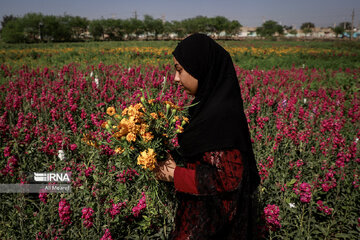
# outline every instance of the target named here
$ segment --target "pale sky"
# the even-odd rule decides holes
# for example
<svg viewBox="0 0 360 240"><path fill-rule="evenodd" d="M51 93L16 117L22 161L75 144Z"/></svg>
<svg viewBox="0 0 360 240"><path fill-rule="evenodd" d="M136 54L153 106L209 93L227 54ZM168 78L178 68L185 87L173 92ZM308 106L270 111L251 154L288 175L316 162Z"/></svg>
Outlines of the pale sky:
<svg viewBox="0 0 360 240"><path fill-rule="evenodd" d="M151 15L155 18L163 18L168 21L175 20L181 20L201 15L209 17L223 16L231 20L237 20L244 26L257 27L267 20L272 20L276 21L282 25L294 26L298 28L305 22L313 22L316 27L326 27L346 21L351 22L353 8L355 12L354 26L360 26L360 0L126 0L15 0L0 0L0 19L5 15L21 16L30 12L41 13L45 15L60 15L67 14L73 16L79 16L88 18L89 20L102 18L106 19L111 18L127 19L135 16L135 11L138 18L142 19L145 14Z"/></svg>

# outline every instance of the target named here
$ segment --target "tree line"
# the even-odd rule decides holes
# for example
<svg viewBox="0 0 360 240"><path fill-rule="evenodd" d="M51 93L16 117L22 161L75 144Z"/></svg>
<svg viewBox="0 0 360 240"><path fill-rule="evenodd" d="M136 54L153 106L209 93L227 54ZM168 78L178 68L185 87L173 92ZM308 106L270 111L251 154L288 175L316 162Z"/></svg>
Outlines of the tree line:
<svg viewBox="0 0 360 240"><path fill-rule="evenodd" d="M166 38L173 34L180 38L188 34L199 32L218 34L222 32L226 35L232 35L238 32L242 26L237 20L229 21L226 17L220 16L210 18L203 16L199 16L178 21L164 21L146 14L142 21L136 18L122 19L103 19L89 20L83 17L66 15L62 16L44 15L40 13L29 13L21 17L15 17L11 15L4 16L2 22L1 37L3 41L8 43L33 42L56 42L83 41L87 39L100 40L100 39L117 40L130 40L142 38L149 39L158 39L159 36Z"/></svg>
<svg viewBox="0 0 360 240"><path fill-rule="evenodd" d="M44 15L40 13L29 13L21 17L16 17L12 15L4 16L1 22L2 27L1 32L1 40L8 43L60 42L95 40L115 40L158 39L168 39L174 36L181 38L191 33L200 32L219 36L221 32L223 37L233 36L240 32L242 25L236 20L230 21L226 17L220 16L210 18L203 16L199 16L178 21L164 21L146 14L142 21L136 18L122 19L103 19L89 20L83 17L66 15L62 16ZM268 20L262 24L262 26L256 28L256 34L261 37L270 38L276 35L281 36L285 31L290 34L296 35L298 31L291 26L283 26L272 20ZM352 30L350 22L344 22L332 29L336 36L341 35ZM306 34L311 34L316 25L310 22L306 22L301 25L300 29Z"/></svg>

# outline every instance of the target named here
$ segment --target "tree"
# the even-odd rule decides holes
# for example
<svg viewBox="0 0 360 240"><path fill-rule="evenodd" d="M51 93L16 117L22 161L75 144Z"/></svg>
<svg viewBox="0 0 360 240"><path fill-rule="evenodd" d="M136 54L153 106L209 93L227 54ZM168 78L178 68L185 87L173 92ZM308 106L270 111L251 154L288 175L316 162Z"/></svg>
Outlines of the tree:
<svg viewBox="0 0 360 240"><path fill-rule="evenodd" d="M181 38L185 36L186 30L184 26L183 22L176 21L172 21L173 32L177 34L177 36Z"/></svg>
<svg viewBox="0 0 360 240"><path fill-rule="evenodd" d="M1 23L2 28L4 28L8 22L18 19L12 15L4 15L2 20Z"/></svg>
<svg viewBox="0 0 360 240"><path fill-rule="evenodd" d="M149 33L152 34L154 34L156 40L158 36L158 35L164 31L164 28L163 23L161 19L155 19L149 15L145 15L144 18L143 24L145 32L147 35L147 37Z"/></svg>
<svg viewBox="0 0 360 240"><path fill-rule="evenodd" d="M237 20L232 20L234 21L229 22L225 29L226 34L234 35L235 34L239 32L242 26Z"/></svg>
<svg viewBox="0 0 360 240"><path fill-rule="evenodd" d="M282 35L284 31L282 26L277 23L278 22L271 20L267 20L269 21L264 22L260 28L259 26L256 30L256 33L261 36L264 37L271 37L277 33L277 34Z"/></svg>
<svg viewBox="0 0 360 240"><path fill-rule="evenodd" d="M341 27L345 30L353 30L351 28L352 24L349 22L342 22L338 24L338 27Z"/></svg>
<svg viewBox="0 0 360 240"><path fill-rule="evenodd" d="M89 24L89 21L85 18L77 16L73 17L71 17L69 23L71 30L73 39L78 40L81 38L81 34L85 33Z"/></svg>
<svg viewBox="0 0 360 240"><path fill-rule="evenodd" d="M107 20L102 20L102 25L104 29L104 34L108 35L108 38L111 40L123 40L124 34L124 30L123 21L120 19L105 19Z"/></svg>
<svg viewBox="0 0 360 240"><path fill-rule="evenodd" d="M335 31L334 32L336 36L337 38L338 36L339 35L343 35L345 31L345 29L344 28L340 26L337 26L331 30Z"/></svg>
<svg viewBox="0 0 360 240"><path fill-rule="evenodd" d="M104 34L104 28L102 20L94 20L90 22L89 29L90 34L92 35L95 40L99 40Z"/></svg>
<svg viewBox="0 0 360 240"><path fill-rule="evenodd" d="M163 26L164 26L163 33L163 37L167 37L168 38L170 34L171 33L175 32L174 25L174 24L175 23L166 21Z"/></svg>
<svg viewBox="0 0 360 240"><path fill-rule="evenodd" d="M24 16L22 19L24 26L24 33L27 41L30 42L36 42L41 40L41 36L42 34L41 29L44 22L44 16L40 13L29 13L25 15Z"/></svg>
<svg viewBox="0 0 360 240"><path fill-rule="evenodd" d="M214 18L211 18L209 22L211 23L211 32L213 32L217 34L219 34L223 31L225 31L228 27L230 23L228 19L222 16L218 16Z"/></svg>
<svg viewBox="0 0 360 240"><path fill-rule="evenodd" d="M306 22L302 24L300 28L304 33L306 35L310 33L312 33L312 32L315 27L316 26L312 23L310 22Z"/></svg>
<svg viewBox="0 0 360 240"><path fill-rule="evenodd" d="M1 35L4 42L9 43L18 43L25 42L24 28L23 23L21 19L13 19L10 21L8 21L2 29Z"/></svg>

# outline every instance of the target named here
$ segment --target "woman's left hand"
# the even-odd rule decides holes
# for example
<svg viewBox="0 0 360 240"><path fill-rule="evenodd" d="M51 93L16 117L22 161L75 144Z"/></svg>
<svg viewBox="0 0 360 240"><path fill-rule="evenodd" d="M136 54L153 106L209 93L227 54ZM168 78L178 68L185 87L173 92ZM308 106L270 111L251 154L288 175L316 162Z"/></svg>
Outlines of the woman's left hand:
<svg viewBox="0 0 360 240"><path fill-rule="evenodd" d="M162 162L158 162L158 163L155 169L153 170L157 179L160 180L164 181L173 182L174 180L174 173L176 166L176 164L170 154L167 160Z"/></svg>

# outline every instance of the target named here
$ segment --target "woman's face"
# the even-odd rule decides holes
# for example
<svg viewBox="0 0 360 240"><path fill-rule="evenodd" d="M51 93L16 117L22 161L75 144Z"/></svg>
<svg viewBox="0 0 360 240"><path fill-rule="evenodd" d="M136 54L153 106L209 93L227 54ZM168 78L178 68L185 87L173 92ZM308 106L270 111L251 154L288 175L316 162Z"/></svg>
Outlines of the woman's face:
<svg viewBox="0 0 360 240"><path fill-rule="evenodd" d="M178 62L174 56L174 63L175 69L176 71L174 80L178 83L181 84L185 91L187 93L194 96L196 94L198 87L198 80L196 79L187 72L185 70Z"/></svg>

